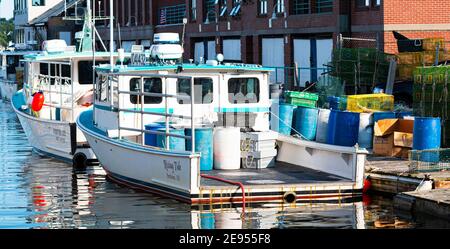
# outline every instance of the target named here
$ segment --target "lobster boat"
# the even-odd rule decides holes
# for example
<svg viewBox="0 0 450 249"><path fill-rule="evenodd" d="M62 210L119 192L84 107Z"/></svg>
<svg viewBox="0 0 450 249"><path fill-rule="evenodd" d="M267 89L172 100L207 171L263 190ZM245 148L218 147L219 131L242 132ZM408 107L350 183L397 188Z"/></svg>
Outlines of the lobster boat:
<svg viewBox="0 0 450 249"><path fill-rule="evenodd" d="M135 48L129 65L101 65L96 67L97 79L95 84L93 109L82 112L77 119L77 127L81 130L110 179L123 185L165 196L194 205L203 204L264 202L295 202L303 200L338 201L361 197L363 188L365 159L367 151L356 146L348 147L324 144L278 133L272 130L270 125L272 104L269 94L270 74L272 69L257 65L225 63L222 55L218 54L217 59L192 63L181 63L183 49L176 34L155 34L154 45L148 50Z"/></svg>
<svg viewBox="0 0 450 249"><path fill-rule="evenodd" d="M22 61L25 55L35 53L38 51L24 50L13 50L5 50L0 52L0 67L1 65L0 73L0 92L1 98L5 101L10 101L12 96L15 92L23 88L23 83L24 65Z"/></svg>

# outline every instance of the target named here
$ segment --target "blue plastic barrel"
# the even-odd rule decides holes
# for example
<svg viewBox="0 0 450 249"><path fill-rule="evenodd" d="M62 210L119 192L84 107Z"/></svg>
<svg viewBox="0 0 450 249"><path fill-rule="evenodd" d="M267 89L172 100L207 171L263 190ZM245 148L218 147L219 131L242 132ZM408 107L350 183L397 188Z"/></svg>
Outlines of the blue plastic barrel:
<svg viewBox="0 0 450 249"><path fill-rule="evenodd" d="M394 112L374 112L373 114L373 118L374 122L376 122L380 120L387 119L395 119L396 117L396 113Z"/></svg>
<svg viewBox="0 0 450 249"><path fill-rule="evenodd" d="M170 150L181 151L185 151L185 139L171 136L169 138ZM157 147L164 148L166 148L166 143L165 136L163 135L159 135L158 133L157 138ZM176 129L170 128L169 133L174 134L181 135L185 136L185 132L184 129ZM160 128L156 131L165 132L165 128Z"/></svg>
<svg viewBox="0 0 450 249"><path fill-rule="evenodd" d="M407 116L413 116L413 112L397 112L396 114L396 118L402 119Z"/></svg>
<svg viewBox="0 0 450 249"><path fill-rule="evenodd" d="M213 128L207 127L200 127L195 129L195 151L201 153L200 164L200 171L208 171L213 169ZM191 147L192 143L190 139L186 139L186 151L191 151ZM190 128L185 130L186 136L192 136L192 131Z"/></svg>
<svg viewBox="0 0 450 249"><path fill-rule="evenodd" d="M314 141L316 136L318 116L319 115L319 111L317 108L313 108L303 107L300 106L296 108L295 113L295 130L299 133L302 138L307 140Z"/></svg>
<svg viewBox="0 0 450 249"><path fill-rule="evenodd" d="M441 145L441 118L423 117L414 117L413 140L413 150L430 150L439 149ZM420 160L427 162L439 162L439 151L425 151L420 153Z"/></svg>
<svg viewBox="0 0 450 249"><path fill-rule="evenodd" d="M279 117L280 121L279 122L279 133L286 135L290 135L291 134L291 130L293 118L293 114L295 107L295 106L287 104L280 104L279 109Z"/></svg>
<svg viewBox="0 0 450 249"><path fill-rule="evenodd" d="M145 133L145 145L152 146L158 146L157 143L157 136L158 135L154 134ZM153 123L145 125L145 130L152 131L156 131L161 128L163 128L165 127L165 123L161 123L163 122L159 123Z"/></svg>
<svg viewBox="0 0 450 249"><path fill-rule="evenodd" d="M355 145L358 141L359 126L360 118L360 113L348 112L332 110L330 114L328 128L327 139L327 143L333 145L346 146L350 147Z"/></svg>

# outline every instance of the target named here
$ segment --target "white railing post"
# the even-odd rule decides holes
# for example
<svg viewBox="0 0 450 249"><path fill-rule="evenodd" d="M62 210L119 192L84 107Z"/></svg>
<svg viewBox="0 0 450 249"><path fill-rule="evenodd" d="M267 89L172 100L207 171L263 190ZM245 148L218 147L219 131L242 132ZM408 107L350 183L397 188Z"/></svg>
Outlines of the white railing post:
<svg viewBox="0 0 450 249"><path fill-rule="evenodd" d="M191 151L193 155L195 152L195 131L194 112L194 107L195 103L194 90L194 78L192 77L190 81L191 89Z"/></svg>
<svg viewBox="0 0 450 249"><path fill-rule="evenodd" d="M141 132L142 137L141 142L142 145L145 145L145 140L144 123L144 103L145 99L144 92L144 77L141 76L140 81L140 93L139 97L141 104L141 128L142 134Z"/></svg>
<svg viewBox="0 0 450 249"><path fill-rule="evenodd" d="M164 95L165 103L165 128L165 133L166 149L169 150L170 150L170 138L168 135L169 131L169 120L168 101L168 78L166 77L164 77L164 91L165 97Z"/></svg>

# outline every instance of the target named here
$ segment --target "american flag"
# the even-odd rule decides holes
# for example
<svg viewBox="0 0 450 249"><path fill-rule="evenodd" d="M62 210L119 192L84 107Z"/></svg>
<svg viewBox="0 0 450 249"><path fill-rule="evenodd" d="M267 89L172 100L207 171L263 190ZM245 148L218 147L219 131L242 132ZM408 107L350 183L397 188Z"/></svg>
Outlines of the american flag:
<svg viewBox="0 0 450 249"><path fill-rule="evenodd" d="M166 18L167 12L166 8L162 8L164 9L161 9L160 18L160 24L166 24Z"/></svg>

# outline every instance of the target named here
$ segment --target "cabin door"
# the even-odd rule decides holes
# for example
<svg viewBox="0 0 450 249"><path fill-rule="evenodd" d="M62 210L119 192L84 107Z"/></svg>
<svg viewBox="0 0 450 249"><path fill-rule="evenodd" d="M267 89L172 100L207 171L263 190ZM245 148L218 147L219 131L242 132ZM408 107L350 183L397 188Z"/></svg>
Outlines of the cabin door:
<svg viewBox="0 0 450 249"><path fill-rule="evenodd" d="M215 106L219 105L219 76L205 76L203 77L194 77L194 86L195 112L194 110L196 124L210 124L217 120L217 115L215 112ZM191 116L191 103L189 99L178 99L175 104L174 113L181 115ZM177 95L188 97L190 97L191 85L190 80L178 79L176 86ZM183 123L190 124L190 120L183 120Z"/></svg>

